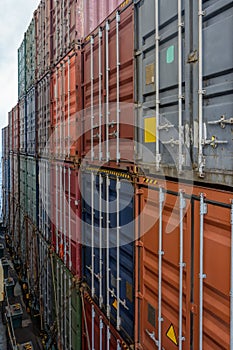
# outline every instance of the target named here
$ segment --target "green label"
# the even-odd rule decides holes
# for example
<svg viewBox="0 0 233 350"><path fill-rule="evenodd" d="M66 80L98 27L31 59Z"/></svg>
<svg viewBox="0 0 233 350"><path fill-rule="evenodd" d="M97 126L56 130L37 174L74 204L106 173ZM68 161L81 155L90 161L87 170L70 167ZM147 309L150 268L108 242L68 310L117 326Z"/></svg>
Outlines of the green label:
<svg viewBox="0 0 233 350"><path fill-rule="evenodd" d="M166 58L166 62L169 64L173 62L174 62L174 53L175 49L173 44L172 46L171 46L167 49Z"/></svg>

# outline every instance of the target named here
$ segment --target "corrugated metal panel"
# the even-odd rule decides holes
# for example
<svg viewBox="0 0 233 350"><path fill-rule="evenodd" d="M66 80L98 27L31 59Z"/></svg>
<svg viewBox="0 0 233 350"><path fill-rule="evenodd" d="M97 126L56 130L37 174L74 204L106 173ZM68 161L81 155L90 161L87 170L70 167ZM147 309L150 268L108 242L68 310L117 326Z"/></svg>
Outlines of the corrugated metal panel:
<svg viewBox="0 0 233 350"><path fill-rule="evenodd" d="M18 152L19 150L19 117L19 105L17 104L13 109L13 129L14 137L13 150L14 152Z"/></svg>
<svg viewBox="0 0 233 350"><path fill-rule="evenodd" d="M202 10L197 8L196 1L193 2L194 15L193 26L193 44L196 49L198 46L198 38L203 41L203 47L199 51L199 57L203 57L199 61L199 68L198 64L194 64L192 73L193 85L192 95L193 103L193 138L194 142L193 159L202 177L202 171L205 177L204 181L218 183L233 185L232 175L233 171L232 134L233 98L232 94L233 80L232 75L233 63L232 59L233 45L231 38L231 29L233 25L233 5L231 0L228 1L208 3L203 4L204 17L198 19L202 22L202 33L198 32L198 28L197 14ZM197 155L197 127L201 113L203 114L202 125L202 147L199 144L199 159ZM198 91L201 87L198 83L198 76L201 75L202 81L201 85L204 91L202 102L198 97ZM204 157L200 157L201 149Z"/></svg>
<svg viewBox="0 0 233 350"><path fill-rule="evenodd" d="M84 43L83 48L83 111L83 154L88 161L100 160L104 159L117 161L126 160L133 161L133 154L134 120L132 103L134 102L134 19L132 6L120 8L120 13L115 13L103 22L100 27L89 36ZM125 106L126 103L130 104L130 108ZM119 104L124 102L124 107Z"/></svg>
<svg viewBox="0 0 233 350"><path fill-rule="evenodd" d="M37 153L37 91L36 87L32 87L28 92L26 95L26 113L27 119L26 117L27 122L26 127L26 134L27 154L35 156Z"/></svg>
<svg viewBox="0 0 233 350"><path fill-rule="evenodd" d="M177 184L167 181L164 191L162 182L149 188L145 185L139 186L136 198L137 236L138 238L136 260L136 290L138 290L138 300L136 304L136 341L144 350L151 349L157 341L163 348L176 349L178 345L185 349L206 349L229 348L230 306L229 292L230 288L230 264L231 244L229 239L231 231L230 218L230 200L233 194L199 187L191 188L187 185L180 184L181 191L179 193Z"/></svg>
<svg viewBox="0 0 233 350"><path fill-rule="evenodd" d="M13 151L14 143L14 131L13 124L14 126L13 115L13 111L11 110L8 114L8 122L9 130L8 128L9 132L9 151L11 152Z"/></svg>
<svg viewBox="0 0 233 350"><path fill-rule="evenodd" d="M49 157L50 153L50 140L51 130L50 107L50 74L47 74L43 79L38 82L37 87L38 96L37 99L37 103L38 109L37 107L38 114L37 112L38 120L38 155L44 157Z"/></svg>
<svg viewBox="0 0 233 350"><path fill-rule="evenodd" d="M83 301L84 305L83 319L82 330L82 349L85 350L89 348L89 344L93 349L98 350L119 349L123 349L128 350L129 348L122 339L120 335L116 330L109 322L109 321L103 313L87 294L84 293Z"/></svg>
<svg viewBox="0 0 233 350"><path fill-rule="evenodd" d="M83 35L84 39L87 36L107 17L122 3L125 1L121 0L102 0L98 1L92 0L87 0L83 2L84 27L84 30Z"/></svg>
<svg viewBox="0 0 233 350"><path fill-rule="evenodd" d="M82 33L83 26L82 19L83 21L82 9L83 7L82 0L75 1L75 0L56 2L58 1L52 0L52 11L52 45L53 49L52 54L52 60L53 64L57 64L57 62L67 54L76 44L80 43L80 39L79 34L81 30Z"/></svg>
<svg viewBox="0 0 233 350"><path fill-rule="evenodd" d="M134 191L133 186L130 182L123 178L114 176L109 178L104 175L98 175L84 172L82 175L83 217L82 237L83 245L82 255L83 261L83 276L92 297L100 306L110 319L112 323L119 331L123 339L130 343L133 343L134 333L134 227L133 221L134 213L133 203L134 197ZM109 211L105 202L107 200L109 207Z"/></svg>
<svg viewBox="0 0 233 350"><path fill-rule="evenodd" d="M51 170L52 210L53 230L52 228L53 236L53 244L57 253L69 270L77 276L81 278L81 256L80 237L81 233L80 222L81 211L80 204L80 193L78 179L78 170L68 164L58 163L53 163Z"/></svg>
<svg viewBox="0 0 233 350"><path fill-rule="evenodd" d="M39 225L39 229L42 235L47 242L51 242L52 238L51 233L51 204L53 204L51 194L51 173L50 161L45 159L39 159L39 172L38 176L39 186L39 200L38 205Z"/></svg>
<svg viewBox="0 0 233 350"><path fill-rule="evenodd" d="M27 202L28 213L29 219L35 224L33 225L38 225L38 162L36 158L32 157L27 157L27 169L26 173L27 183L27 196L28 204Z"/></svg>
<svg viewBox="0 0 233 350"><path fill-rule="evenodd" d="M54 290L53 285L52 270L50 252L49 247L46 241L41 237L39 237L39 288L41 299L41 307L42 315L46 329L49 333L54 321L53 313L54 311Z"/></svg>
<svg viewBox="0 0 233 350"><path fill-rule="evenodd" d="M51 96L52 102L51 116L53 132L52 139L52 152L56 159L63 159L73 157L81 158L80 145L80 139L77 140L78 126L80 124L76 118L78 118L77 113L81 108L81 88L80 84L81 64L81 57L80 50L72 51L63 59L61 63L56 66L53 72L51 80Z"/></svg>
<svg viewBox="0 0 233 350"><path fill-rule="evenodd" d="M19 102L19 111L20 129L20 152L25 153L27 148L27 136L26 132L27 128L27 118L26 111L27 113L26 103L26 99L24 96Z"/></svg>
<svg viewBox="0 0 233 350"><path fill-rule="evenodd" d="M38 81L43 77L43 75L47 73L50 68L51 58L51 13L50 15L51 7L51 1L47 0L45 1L41 1L35 13L35 18L36 40L36 75Z"/></svg>
<svg viewBox="0 0 233 350"><path fill-rule="evenodd" d="M144 145L137 150L138 163L143 165L154 173L159 170L170 176L176 177L180 174L184 177L190 177L207 182L219 183L232 185L232 140L230 128L233 109L232 100L232 43L230 36L233 14L232 1L214 2L198 5L197 1L187 1L178 6L180 2L147 0L137 2L135 11L136 21L136 45L135 50L138 54L136 58L137 68L136 75L137 85L135 89L138 112L139 142ZM150 140L146 138L145 129L148 121L154 119L155 126L150 127L148 132L153 136ZM199 32L199 23L203 30ZM224 60L221 53L225 51ZM203 11L203 16L198 15Z"/></svg>
<svg viewBox="0 0 233 350"><path fill-rule="evenodd" d="M26 41L25 36L24 34L24 38L19 49L18 50L18 98L20 99L25 94L26 90Z"/></svg>
<svg viewBox="0 0 233 350"><path fill-rule="evenodd" d="M26 213L28 212L27 201L27 180L28 182L27 175L27 159L24 155L20 155L20 171L19 175L20 187L20 209L22 212L22 216L24 212Z"/></svg>
<svg viewBox="0 0 233 350"><path fill-rule="evenodd" d="M28 91L35 82L36 76L36 38L35 25L35 21L34 17L33 17L27 30L25 34L25 38L26 42L25 46L26 48L26 91Z"/></svg>
<svg viewBox="0 0 233 350"><path fill-rule="evenodd" d="M80 292L78 286L74 280L72 275L66 268L59 258L54 255L54 267L56 298L56 319L58 326L58 334L57 339L62 349L71 349L80 350L82 349L81 342L81 335L82 323L81 319L82 315L82 309L80 297Z"/></svg>

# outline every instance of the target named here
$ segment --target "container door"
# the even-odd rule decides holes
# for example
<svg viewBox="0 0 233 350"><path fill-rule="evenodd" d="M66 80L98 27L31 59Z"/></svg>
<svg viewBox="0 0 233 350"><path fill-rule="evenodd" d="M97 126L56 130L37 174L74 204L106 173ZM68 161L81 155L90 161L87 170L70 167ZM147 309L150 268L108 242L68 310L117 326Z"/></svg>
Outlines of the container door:
<svg viewBox="0 0 233 350"><path fill-rule="evenodd" d="M137 159L155 171L161 170L161 167L175 166L178 172L182 172L184 166L190 166L189 154L190 142L189 81L189 68L187 61L190 43L189 36L189 1L159 0L138 1L135 9L136 25L135 49L137 66L136 71L137 87L135 91L138 110L137 124L138 128L138 142L144 147L137 149Z"/></svg>
<svg viewBox="0 0 233 350"><path fill-rule="evenodd" d="M232 184L232 178L227 177L233 171L232 152L233 96L232 90L233 78L232 74L233 62L233 43L232 39L233 17L233 5L231 0L200 2L193 0L193 51L196 56L195 62L193 64L193 114L194 122L193 126L194 134L193 138L194 142L194 156L195 162L198 166L198 170L199 176L204 177L212 182L219 183L219 182Z"/></svg>
<svg viewBox="0 0 233 350"><path fill-rule="evenodd" d="M230 208L223 207L223 204L216 205L205 202L209 199L207 194L206 200L202 195L199 201L195 202L193 222L195 235L194 253L195 258L194 273L194 304L200 306L196 309L196 313L194 316L193 349L201 349L205 350L216 349L230 349L230 276L232 272L230 269L231 253L231 247L232 243L230 239L231 227ZM216 198L221 201L220 195ZM229 205L228 199L225 203Z"/></svg>
<svg viewBox="0 0 233 350"><path fill-rule="evenodd" d="M153 348L175 350L178 346L182 349L190 350L190 314L189 310L190 306L191 286L190 276L191 272L191 213L189 201L185 199L183 193L175 195L165 194L162 190L156 189L149 192L144 188L138 191L137 204L138 209L141 214L138 223L138 230L139 238L137 242L136 285L137 290L136 323L136 343L140 344L145 350L149 350Z"/></svg>

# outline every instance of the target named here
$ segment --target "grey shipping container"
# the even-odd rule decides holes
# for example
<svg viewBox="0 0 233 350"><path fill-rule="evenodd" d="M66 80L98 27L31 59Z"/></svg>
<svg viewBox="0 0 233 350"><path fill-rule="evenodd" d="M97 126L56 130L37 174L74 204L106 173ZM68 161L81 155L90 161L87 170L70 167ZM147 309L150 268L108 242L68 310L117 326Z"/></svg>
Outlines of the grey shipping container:
<svg viewBox="0 0 233 350"><path fill-rule="evenodd" d="M38 126L38 156L49 157L50 155L50 136L51 132L50 130L51 126L50 113L50 74L48 74L44 77L38 82L37 87L37 104Z"/></svg>
<svg viewBox="0 0 233 350"><path fill-rule="evenodd" d="M37 90L35 86L34 86L27 92L26 97L26 122L27 120L26 127L26 136L27 146L26 151L28 155L33 155L34 157L37 153L37 115L36 111L37 101Z"/></svg>
<svg viewBox="0 0 233 350"><path fill-rule="evenodd" d="M39 224L38 223L38 162L36 158L34 157L29 157L28 155L27 160L27 165L26 176L27 182L26 186L27 196L27 205L28 211L27 209L29 220L35 225Z"/></svg>
<svg viewBox="0 0 233 350"><path fill-rule="evenodd" d="M163 171L166 175L186 177L213 183L232 185L233 163L232 130L233 118L233 78L232 74L233 64L233 42L231 36L233 25L233 0L199 2L195 0L178 1L168 0L148 0L136 2L135 16L136 26L135 44L136 60L136 98L138 114L139 141L145 147L138 147L137 154L137 163L155 173Z"/></svg>
<svg viewBox="0 0 233 350"><path fill-rule="evenodd" d="M36 47L36 40L35 25L35 21L34 17L33 17L27 30L25 34L26 46L25 44L26 50L26 90L27 92L34 83L35 83L36 75Z"/></svg>
<svg viewBox="0 0 233 350"><path fill-rule="evenodd" d="M19 99L25 94L26 90L26 36L24 33L24 38L18 50L18 97Z"/></svg>

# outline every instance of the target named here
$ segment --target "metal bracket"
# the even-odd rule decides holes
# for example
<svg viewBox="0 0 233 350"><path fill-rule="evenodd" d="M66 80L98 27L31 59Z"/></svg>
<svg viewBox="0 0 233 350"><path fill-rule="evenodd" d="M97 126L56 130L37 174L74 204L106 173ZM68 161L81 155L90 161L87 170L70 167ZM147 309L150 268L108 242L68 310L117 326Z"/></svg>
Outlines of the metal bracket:
<svg viewBox="0 0 233 350"><path fill-rule="evenodd" d="M162 141L162 144L167 145L171 145L172 147L180 145L179 144L179 140L174 140L173 138L167 141Z"/></svg>
<svg viewBox="0 0 233 350"><path fill-rule="evenodd" d="M231 117L228 119L227 120L225 115L222 115L219 120L212 121L208 121L208 124L211 125L220 125L220 127L224 129L225 128L227 124L232 125L233 125L233 118Z"/></svg>
<svg viewBox="0 0 233 350"><path fill-rule="evenodd" d="M166 124L158 126L158 130L164 130L168 131L168 129L173 128L174 128L174 125L167 123Z"/></svg>
<svg viewBox="0 0 233 350"><path fill-rule="evenodd" d="M220 140L218 140L216 136L212 136L211 140L203 139L202 141L202 145L204 146L209 145L213 148L215 149L217 148L219 144L228 144L228 141Z"/></svg>

